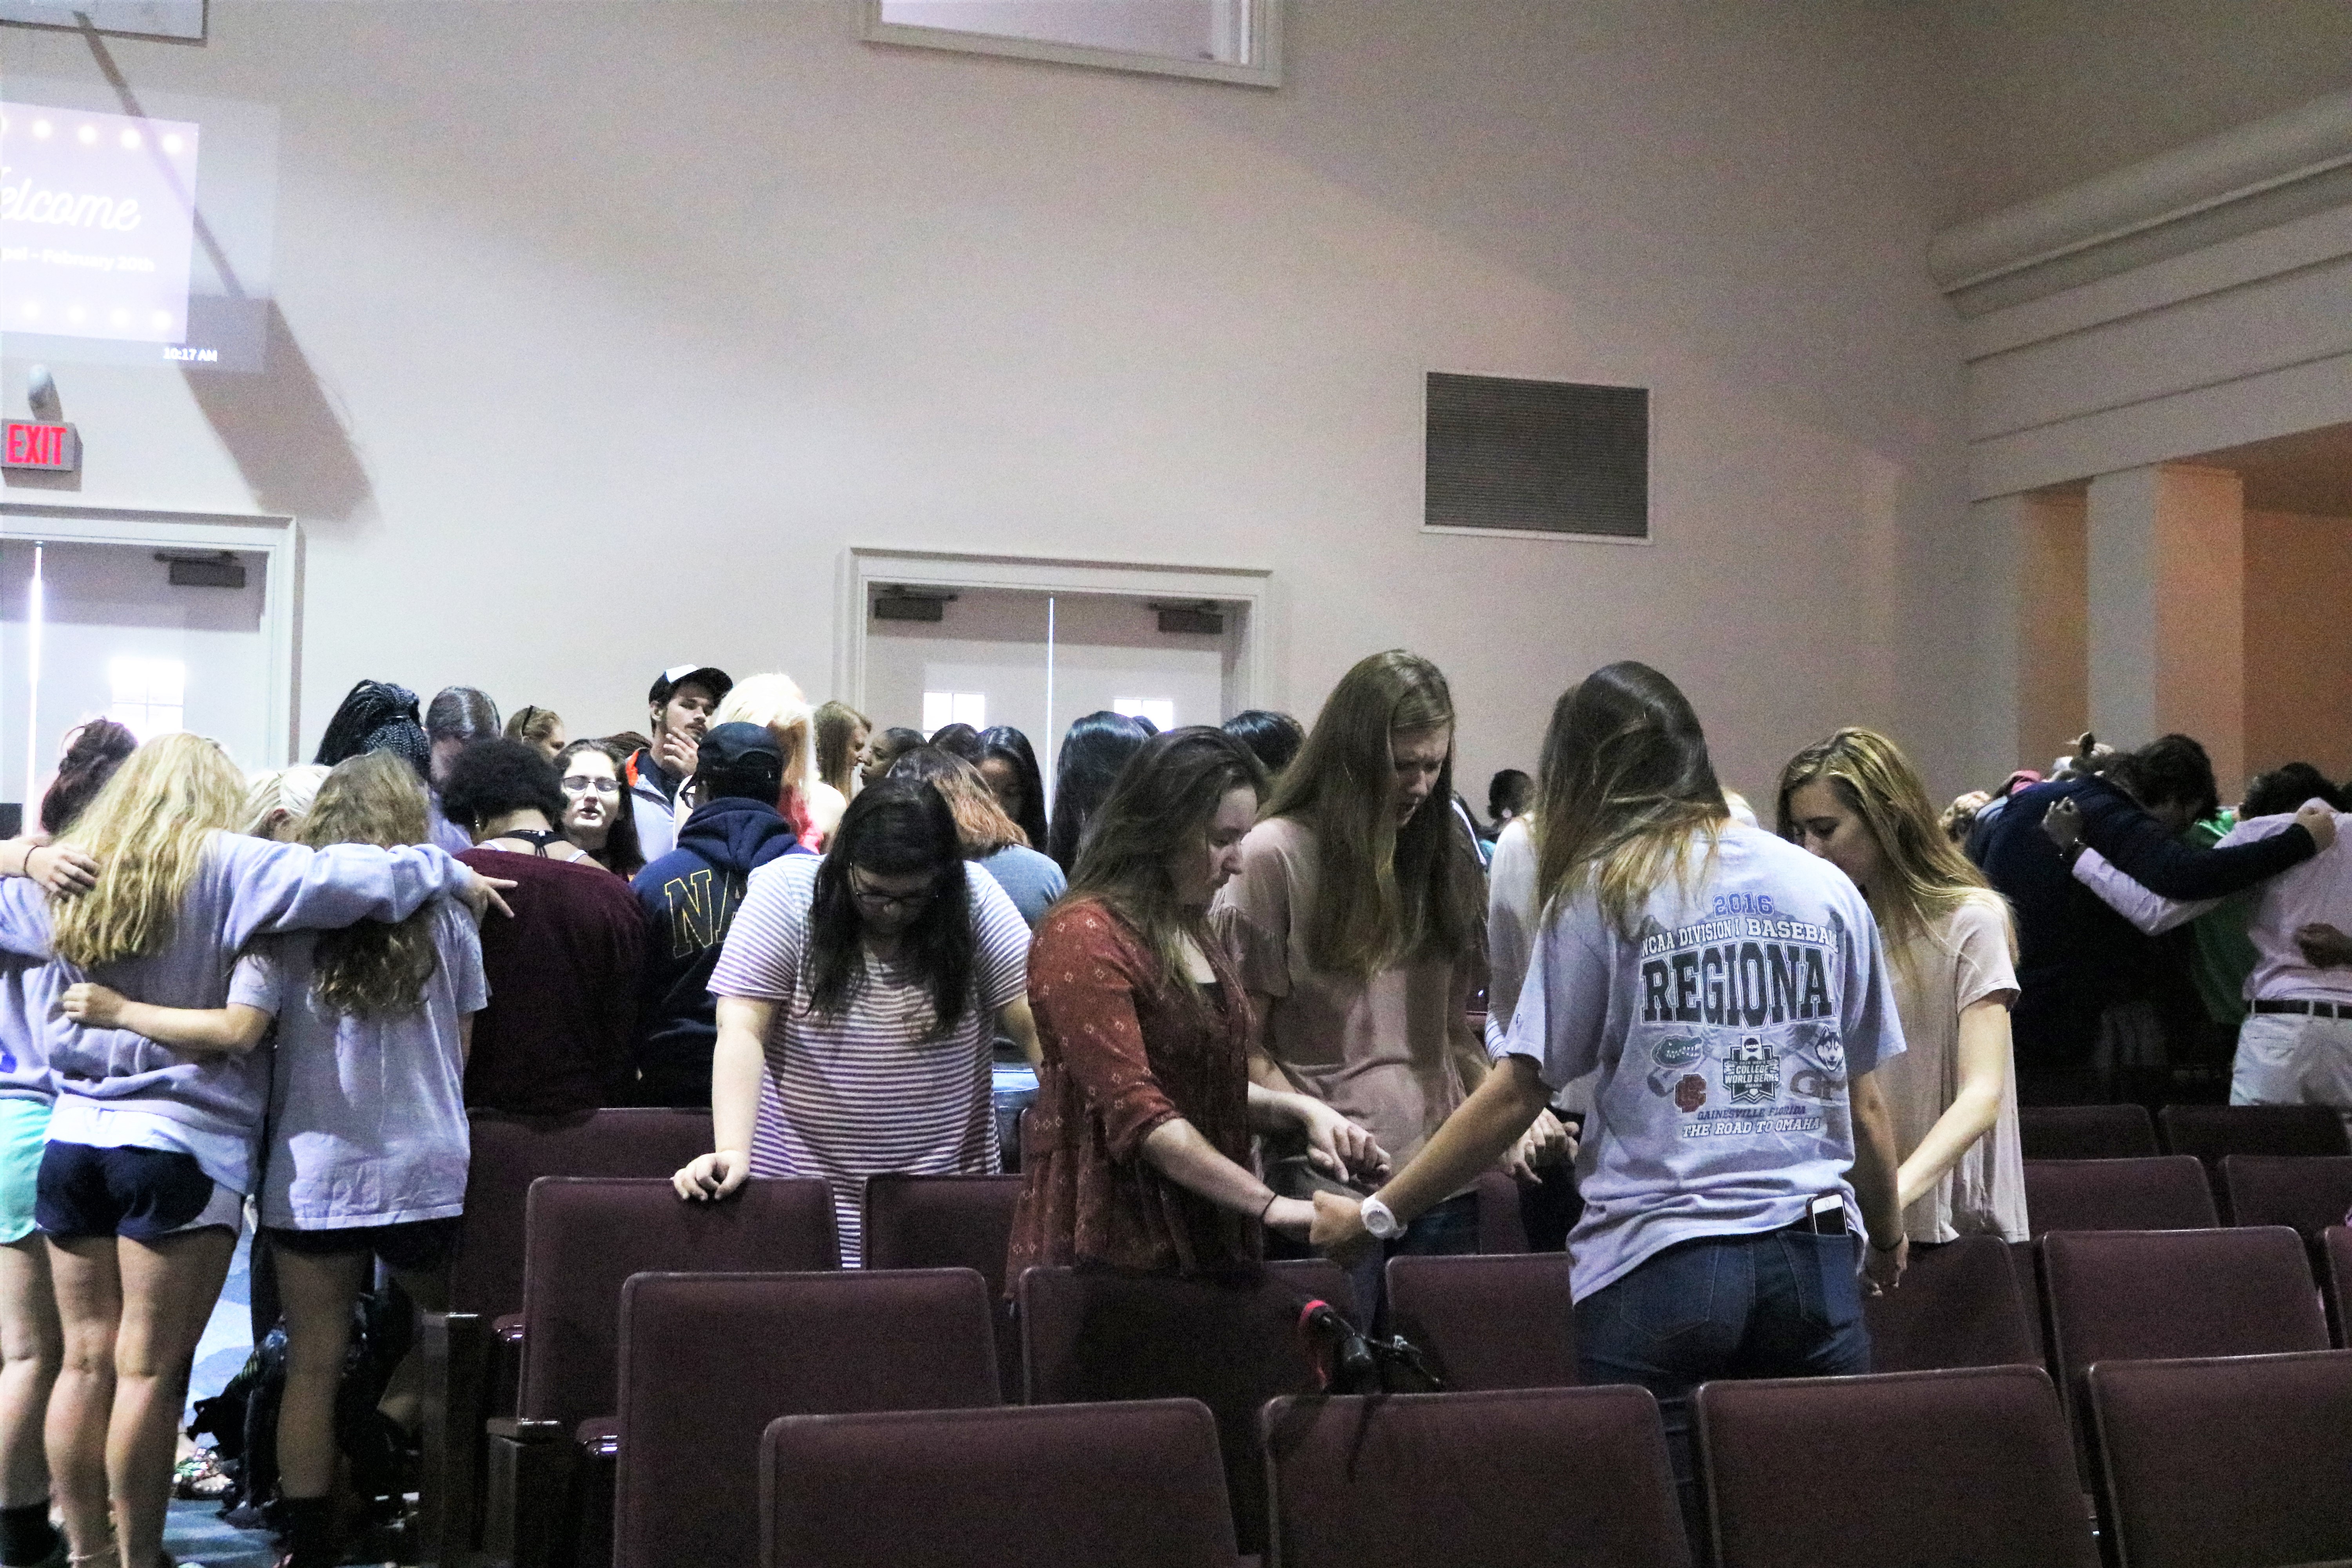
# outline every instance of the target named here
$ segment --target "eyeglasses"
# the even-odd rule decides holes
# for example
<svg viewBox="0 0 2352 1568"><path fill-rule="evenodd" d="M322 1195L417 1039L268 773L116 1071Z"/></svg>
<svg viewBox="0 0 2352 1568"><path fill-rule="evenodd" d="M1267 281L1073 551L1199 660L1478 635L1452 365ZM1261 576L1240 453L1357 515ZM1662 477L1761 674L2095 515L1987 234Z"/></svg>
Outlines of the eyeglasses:
<svg viewBox="0 0 2352 1568"><path fill-rule="evenodd" d="M864 886L859 869L853 865L849 869L849 885L852 898L860 907L879 912L893 910L914 911L929 903L938 891L936 882L917 893L900 895L877 892Z"/></svg>
<svg viewBox="0 0 2352 1568"><path fill-rule="evenodd" d="M568 794L583 794L593 793L617 796L621 791L621 784L617 778L599 775L569 775L561 779L561 787Z"/></svg>

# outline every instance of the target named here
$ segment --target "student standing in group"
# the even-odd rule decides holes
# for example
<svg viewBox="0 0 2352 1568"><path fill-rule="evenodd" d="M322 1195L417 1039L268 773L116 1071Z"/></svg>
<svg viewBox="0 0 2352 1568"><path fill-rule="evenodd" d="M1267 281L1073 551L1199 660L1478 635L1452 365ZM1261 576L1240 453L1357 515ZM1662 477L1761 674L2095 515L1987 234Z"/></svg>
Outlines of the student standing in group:
<svg viewBox="0 0 2352 1568"><path fill-rule="evenodd" d="M189 1054L253 1045L274 1018L270 1114L257 1202L277 1268L287 1332L286 1373L276 1433L288 1551L278 1568L331 1568L341 1559L332 1537L331 1492L337 1460L334 1419L354 1304L380 1258L422 1310L446 1307L446 1269L463 1210L470 1148L462 1085L471 1018L487 999L476 921L463 906L444 897L396 922L363 921L338 931L261 938L238 960L226 1010L210 1011L142 1005L100 985L78 985L67 995L84 1021L128 1030ZM371 752L339 764L320 789L299 840L314 847L356 843L390 847L421 841L426 832L425 791L398 759Z"/></svg>
<svg viewBox="0 0 2352 1568"><path fill-rule="evenodd" d="M1845 872L1872 906L1887 955L1906 1047L1876 1075L1893 1119L1905 1232L1914 1246L1940 1244L1975 1234L2029 1240L2009 1012L2016 998L2015 942L2007 906L1942 828L1917 770L1892 741L1869 730L1847 728L1797 754L1783 769L1778 796L1779 833Z"/></svg>
<svg viewBox="0 0 2352 1568"><path fill-rule="evenodd" d="M847 801L860 787L859 769L866 759L873 728L870 720L857 710L838 700L829 700L816 707L814 717L819 778Z"/></svg>
<svg viewBox="0 0 2352 1568"><path fill-rule="evenodd" d="M19 1568L64 1561L64 1539L49 1522L50 1480L42 1431L47 1402L63 1353L46 1244L36 1223L38 1173L56 1091L44 1035L60 994L59 970L46 956L13 952L0 942L0 1564ZM37 902L40 889L64 895L93 885L97 863L72 847L47 842L68 829L137 744L121 725L97 720L68 738L58 774L39 803L39 837L0 843L0 897Z"/></svg>
<svg viewBox="0 0 2352 1568"><path fill-rule="evenodd" d="M1011 726L995 726L981 731L982 753L976 766L1006 816L1022 827L1029 847L1044 854L1048 843L1048 821L1041 773L1029 740L1023 731Z"/></svg>
<svg viewBox="0 0 2352 1568"><path fill-rule="evenodd" d="M597 864L626 880L643 868L634 816L634 798L621 779L627 754L604 739L586 739L565 745L552 759L566 805L561 824L566 840Z"/></svg>
<svg viewBox="0 0 2352 1568"><path fill-rule="evenodd" d="M1318 1195L1319 1245L1342 1258L1403 1229L1512 1146L1562 1087L1599 1069L1578 1163L1586 1205L1570 1239L1580 1378L1587 1384L1639 1383L1659 1397L1687 1519L1697 1519L1689 1478L1688 1394L1709 1377L1851 1373L1870 1370L1856 1265L1881 1289L1894 1286L1907 1257L1896 1194L1893 1131L1874 1074L1903 1047L1873 915L1851 880L1790 843L1731 819L1695 712L1663 674L1630 661L1595 670L1555 712L1544 746L1537 907L1545 912L1515 1016L1488 1077L1413 1160L1368 1200Z"/></svg>
<svg viewBox="0 0 2352 1568"><path fill-rule="evenodd" d="M647 692L652 728L649 744L629 755L623 766L624 783L631 792L640 854L647 864L674 847L679 817L677 793L697 769L695 748L711 721L711 714L732 688L731 678L713 667L677 666L662 672Z"/></svg>
<svg viewBox="0 0 2352 1568"><path fill-rule="evenodd" d="M1245 841L1240 872L1220 893L1211 916L1262 1022L1256 1080L1268 1089L1306 1092L1363 1128L1398 1162L1409 1159L1486 1074L1487 1054L1467 1018L1470 999L1487 981L1483 921L1485 888L1479 858L1452 807L1454 710L1444 677L1425 658L1393 650L1362 659L1340 679ZM1384 1249L1391 1254L1475 1252L1478 1230L1473 1173ZM1360 1305L1381 1299L1377 1261L1360 1270Z"/></svg>
<svg viewBox="0 0 2352 1568"><path fill-rule="evenodd" d="M1075 868L1088 818L1100 801L1107 796L1126 763L1150 735L1140 720L1102 710L1078 718L1066 733L1056 763L1056 777L1047 843L1042 847L1067 874Z"/></svg>
<svg viewBox="0 0 2352 1568"><path fill-rule="evenodd" d="M563 721L553 710L527 704L509 717L503 731L504 738L532 745L552 759L558 757L570 742Z"/></svg>
<svg viewBox="0 0 2352 1568"><path fill-rule="evenodd" d="M37 1219L47 1237L66 1351L45 1424L52 1476L76 1562L159 1562L176 1424L189 1358L220 1289L239 1226L268 1091L268 1058L237 1051L227 1038L200 1054L173 1051L129 1031L70 1015L47 1032L58 1095L38 1182ZM142 744L65 837L99 866L89 892L35 906L12 894L0 907L0 942L19 952L55 950L65 986L91 981L119 994L171 1007L227 1008L234 957L266 931L340 928L361 919L404 920L437 894L483 904L490 885L436 848L343 845L321 851L237 835L246 782L214 742L178 732Z"/></svg>
<svg viewBox="0 0 2352 1568"><path fill-rule="evenodd" d="M693 787L698 804L679 832L677 847L640 871L632 887L646 920L643 1005L635 1051L638 1078L635 1099L642 1104L708 1108L711 1102L711 1063L718 1028L709 979L753 871L785 854L805 854L792 826L775 810L786 761L771 732L761 725L738 722L715 725L703 736Z"/></svg>
<svg viewBox="0 0 2352 1568"><path fill-rule="evenodd" d="M534 747L501 739L470 746L456 759L446 797L452 816L468 826L477 845L461 858L482 873L514 882L513 919L496 922L482 932L483 959L491 995L476 1025L466 1079L467 1105L519 1115L568 1115L629 1101L644 921L629 886L570 843L558 826L566 803L555 769Z"/></svg>
<svg viewBox="0 0 2352 1568"><path fill-rule="evenodd" d="M1001 1026L1034 1058L1036 1049L1025 990L1029 928L988 873L966 867L952 816L936 789L908 779L873 783L849 805L825 858L786 856L754 873L710 980L719 1030L711 1076L715 1150L681 1168L674 1181L682 1199L716 1199L732 1193L749 1177L821 1176L831 1185L845 1264L861 1259L864 1180L883 1172L987 1173L1001 1166L990 1073L992 1033Z"/></svg>
<svg viewBox="0 0 2352 1568"><path fill-rule="evenodd" d="M1260 1258L1262 1226L1305 1243L1315 1215L1309 1202L1276 1195L1251 1168L1254 1132L1281 1130L1303 1135L1330 1175L1384 1171L1372 1138L1315 1099L1252 1083L1247 1068L1253 1028L1239 973L1206 924L1210 899L1240 866L1242 842L1256 817L1265 774L1244 743L1213 728L1176 729L1149 741L1097 811L1071 893L1044 921L1029 963L1042 1063L1006 1275L1009 1283L1029 1267L1082 1263L1199 1278L1249 1272Z"/></svg>
<svg viewBox="0 0 2352 1568"><path fill-rule="evenodd" d="M1067 885L1062 870L1050 858L1029 846L1020 826L1006 813L979 771L963 759L928 745L905 754L894 764L889 777L915 779L937 787L955 818L965 858L985 868L1012 899L1033 931Z"/></svg>

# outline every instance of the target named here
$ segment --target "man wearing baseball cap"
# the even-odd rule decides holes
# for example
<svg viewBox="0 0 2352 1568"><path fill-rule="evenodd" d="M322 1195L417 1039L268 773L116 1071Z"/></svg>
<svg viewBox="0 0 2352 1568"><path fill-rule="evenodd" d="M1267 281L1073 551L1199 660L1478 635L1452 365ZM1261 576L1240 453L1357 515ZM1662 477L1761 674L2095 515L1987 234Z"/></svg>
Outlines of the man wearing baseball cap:
<svg viewBox="0 0 2352 1568"><path fill-rule="evenodd" d="M647 921L643 1000L635 1048L639 1104L708 1108L711 1100L711 1060L716 1041L715 1004L707 985L752 871L784 854L803 853L793 827L776 810L786 759L765 725L731 721L710 727L700 741L692 796L698 803L679 829L677 848L644 868L631 884Z"/></svg>
<svg viewBox="0 0 2352 1568"><path fill-rule="evenodd" d="M624 780L632 795L640 854L648 865L674 847L678 831L677 795L697 770L697 748L709 724L710 713L732 687L731 678L714 667L683 665L666 669L654 682L648 693L652 743L632 754L624 763Z"/></svg>

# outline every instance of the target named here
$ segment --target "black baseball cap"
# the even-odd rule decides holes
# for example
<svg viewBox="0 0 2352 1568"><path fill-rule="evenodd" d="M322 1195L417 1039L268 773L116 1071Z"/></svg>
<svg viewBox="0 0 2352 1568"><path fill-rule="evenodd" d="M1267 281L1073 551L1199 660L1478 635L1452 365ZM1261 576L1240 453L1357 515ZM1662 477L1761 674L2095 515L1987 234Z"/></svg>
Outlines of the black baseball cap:
<svg viewBox="0 0 2352 1568"><path fill-rule="evenodd" d="M690 682L703 686L711 692L714 700L725 699L733 683L730 677L714 667L677 666L666 670L657 677L649 690L648 702L654 705L665 705L679 685Z"/></svg>
<svg viewBox="0 0 2352 1568"><path fill-rule="evenodd" d="M733 721L712 726L700 739L698 758L698 768L728 768L762 760L781 772L784 763L783 752L771 731L763 725L743 721Z"/></svg>

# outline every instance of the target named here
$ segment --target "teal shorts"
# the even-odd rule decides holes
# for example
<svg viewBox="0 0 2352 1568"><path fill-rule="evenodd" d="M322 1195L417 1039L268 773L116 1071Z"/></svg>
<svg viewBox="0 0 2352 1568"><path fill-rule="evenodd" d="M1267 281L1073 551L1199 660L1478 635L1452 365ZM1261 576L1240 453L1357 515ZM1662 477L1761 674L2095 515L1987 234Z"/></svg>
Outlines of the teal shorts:
<svg viewBox="0 0 2352 1568"><path fill-rule="evenodd" d="M16 1098L0 1099L0 1246L18 1242L34 1232L37 1182L52 1107L48 1100Z"/></svg>

